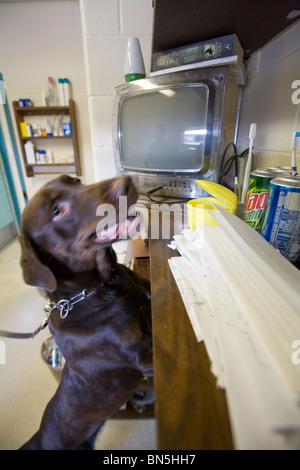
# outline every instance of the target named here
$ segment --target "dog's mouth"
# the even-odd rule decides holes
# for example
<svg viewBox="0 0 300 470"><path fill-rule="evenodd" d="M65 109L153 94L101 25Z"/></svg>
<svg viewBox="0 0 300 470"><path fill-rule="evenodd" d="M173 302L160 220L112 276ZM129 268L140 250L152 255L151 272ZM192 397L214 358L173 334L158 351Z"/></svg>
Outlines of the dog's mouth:
<svg viewBox="0 0 300 470"><path fill-rule="evenodd" d="M94 240L95 243L100 244L111 242L118 240L124 240L132 238L140 232L142 225L142 217L139 211L135 214L137 215L129 216L123 221L119 221L114 224L107 224L103 227L99 223L96 229L96 237Z"/></svg>

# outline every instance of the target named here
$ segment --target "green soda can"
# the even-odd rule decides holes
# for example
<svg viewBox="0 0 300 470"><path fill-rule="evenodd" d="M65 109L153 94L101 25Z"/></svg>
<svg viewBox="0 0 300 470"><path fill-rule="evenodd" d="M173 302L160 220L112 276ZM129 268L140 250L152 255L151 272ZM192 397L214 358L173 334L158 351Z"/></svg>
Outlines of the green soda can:
<svg viewBox="0 0 300 470"><path fill-rule="evenodd" d="M264 215L268 192L270 181L285 171L275 168L264 168L258 169L250 173L249 184L246 199L245 208L243 216L243 220L257 231L260 232L262 226Z"/></svg>

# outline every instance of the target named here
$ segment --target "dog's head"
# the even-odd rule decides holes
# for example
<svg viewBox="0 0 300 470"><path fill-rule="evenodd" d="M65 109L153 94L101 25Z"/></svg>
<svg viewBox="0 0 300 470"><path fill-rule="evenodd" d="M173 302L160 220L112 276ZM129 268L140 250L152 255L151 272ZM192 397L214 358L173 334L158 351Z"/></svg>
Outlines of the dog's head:
<svg viewBox="0 0 300 470"><path fill-rule="evenodd" d="M82 184L79 179L63 175L46 184L34 195L25 208L22 215L20 240L22 252L21 263L25 283L43 288L50 292L54 291L57 286L56 276L49 267L55 259L57 264L75 273L97 269L101 278L104 282L109 278L111 271L111 262L109 245L118 239L124 239L136 233L137 227L141 222L139 213L135 212L134 205L137 199L137 193L129 177L116 178L88 186Z"/></svg>

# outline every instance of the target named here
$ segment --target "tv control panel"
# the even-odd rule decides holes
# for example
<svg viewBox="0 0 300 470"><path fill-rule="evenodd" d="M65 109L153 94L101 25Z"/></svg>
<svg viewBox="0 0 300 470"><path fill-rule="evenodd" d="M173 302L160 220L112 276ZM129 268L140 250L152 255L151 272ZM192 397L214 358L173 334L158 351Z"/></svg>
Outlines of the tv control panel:
<svg viewBox="0 0 300 470"><path fill-rule="evenodd" d="M149 177L151 178L139 176L137 179L133 178L135 184L139 193L147 196L151 198L157 197L162 198L164 197L169 198L190 199L204 197L208 194L201 188L192 180L176 178L177 179L157 177L158 178Z"/></svg>

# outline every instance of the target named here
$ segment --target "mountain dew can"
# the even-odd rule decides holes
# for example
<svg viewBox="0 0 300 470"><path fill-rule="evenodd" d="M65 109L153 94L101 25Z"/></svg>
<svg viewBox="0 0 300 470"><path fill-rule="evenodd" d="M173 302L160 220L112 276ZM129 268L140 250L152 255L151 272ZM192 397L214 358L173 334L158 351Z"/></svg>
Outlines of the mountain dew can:
<svg viewBox="0 0 300 470"><path fill-rule="evenodd" d="M243 220L248 224L260 232L262 226L267 198L270 181L284 172L284 170L273 168L265 168L261 169L257 169L250 173L250 177L246 199L245 208L243 216Z"/></svg>

